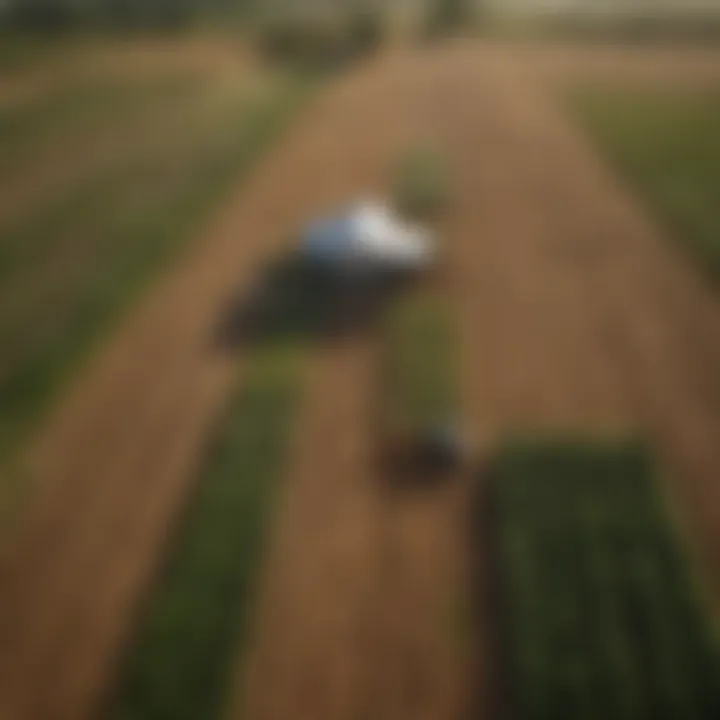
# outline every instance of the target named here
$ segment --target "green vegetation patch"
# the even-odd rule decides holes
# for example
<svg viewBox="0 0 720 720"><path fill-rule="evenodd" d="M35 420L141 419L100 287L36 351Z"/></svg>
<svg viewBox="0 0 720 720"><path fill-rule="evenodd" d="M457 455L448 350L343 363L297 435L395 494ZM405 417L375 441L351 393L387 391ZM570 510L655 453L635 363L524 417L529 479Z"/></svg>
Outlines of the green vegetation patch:
<svg viewBox="0 0 720 720"><path fill-rule="evenodd" d="M317 76L292 76L261 101L248 107L244 99L230 108L215 122L156 153L147 151L124 166L107 168L20 224L0 233L0 299L0 345L0 455L16 446L22 434L31 426L87 352L152 275L189 237L229 188L250 170L254 160L274 141L317 84Z"/></svg>
<svg viewBox="0 0 720 720"><path fill-rule="evenodd" d="M409 293L388 311L383 330L380 363L382 410L381 424L392 434L414 434L426 431L454 418L457 411L457 398L454 336L447 308L443 300L431 292L421 290Z"/></svg>
<svg viewBox="0 0 720 720"><path fill-rule="evenodd" d="M659 91L583 90L571 94L571 106L601 148L645 195L674 233L697 258L715 280L720 278L720 129L720 92L678 91L672 93Z"/></svg>
<svg viewBox="0 0 720 720"><path fill-rule="evenodd" d="M463 0L432 0L428 5L427 13L423 21L422 33L425 38L432 39L460 34L473 29L476 24L476 15L479 9L476 4Z"/></svg>
<svg viewBox="0 0 720 720"><path fill-rule="evenodd" d="M219 426L207 451L196 497L182 525L166 574L161 578L142 619L138 638L128 657L112 717L122 720L211 720L220 716L232 678L236 657L249 636L256 580L266 538L266 527L280 476L299 391L302 362L301 345L288 342L272 342L257 349L248 360L247 378Z"/></svg>
<svg viewBox="0 0 720 720"><path fill-rule="evenodd" d="M301 13L271 12L256 30L256 40L259 52L269 61L296 66L332 69L371 55L381 47L385 34L385 18L380 10L359 6L355 9L334 14L320 15Z"/></svg>
<svg viewBox="0 0 720 720"><path fill-rule="evenodd" d="M435 219L447 206L450 194L447 176L441 158L429 149L420 148L409 153L402 159L396 172L393 191L394 203L398 211L410 219L424 221Z"/></svg>
<svg viewBox="0 0 720 720"><path fill-rule="evenodd" d="M718 644L699 602L684 554L666 514L655 470L642 449L636 446L549 442L530 442L508 445L492 462L489 470L502 593L500 604L507 611L508 678L518 720L557 718L652 720L665 719L709 720L720 716L720 685Z"/></svg>
<svg viewBox="0 0 720 720"><path fill-rule="evenodd" d="M29 162L37 161L50 150L69 141L86 138L98 129L114 125L120 127L152 110L174 103L179 106L186 99L189 106L200 89L200 78L190 75L172 75L166 77L111 81L104 79L65 82L24 102L7 106L0 106L0 180L11 183L13 172Z"/></svg>

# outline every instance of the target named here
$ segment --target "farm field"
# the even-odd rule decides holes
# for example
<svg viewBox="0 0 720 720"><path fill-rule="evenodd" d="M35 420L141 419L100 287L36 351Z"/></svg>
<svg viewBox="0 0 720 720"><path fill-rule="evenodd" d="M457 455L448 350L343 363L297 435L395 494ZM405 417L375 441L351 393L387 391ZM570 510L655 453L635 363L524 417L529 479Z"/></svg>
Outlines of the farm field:
<svg viewBox="0 0 720 720"><path fill-rule="evenodd" d="M507 636L507 681L515 718L541 718L565 711L572 717L654 718L658 717L713 718L720 708L720 647L695 586L693 573L667 513L661 477L639 445L541 439L508 443L491 463L489 473L493 532L498 549L497 570L503 629Z"/></svg>
<svg viewBox="0 0 720 720"><path fill-rule="evenodd" d="M716 130L720 123L720 96L715 92L701 91L633 93L629 91L579 92L571 98L571 103L599 146L627 176L632 187L656 209L660 218L667 221L669 228L714 280L720 276L720 244L718 237L720 214L717 190L720 173L720 146Z"/></svg>
<svg viewBox="0 0 720 720"><path fill-rule="evenodd" d="M155 72L98 70L93 77L72 73L48 91L28 100L10 102L0 110L0 298L0 341L4 349L0 370L0 457L31 429L101 335L158 268L173 255L227 189L277 131L299 101L310 80L253 71L240 57L209 69L161 68Z"/></svg>
<svg viewBox="0 0 720 720"><path fill-rule="evenodd" d="M232 669L231 659L250 632L254 596L252 590L262 558L268 515L277 487L288 437L298 399L302 365L301 350L286 340L255 351L248 361L246 381L228 411L219 420L217 433L210 441L202 468L202 481L196 497L192 498L186 519L179 524L177 544L166 572L160 575L158 590L145 612L137 642L130 655L117 696L117 717L153 718L160 717L191 718L217 716L223 703L225 679ZM239 474L246 481L236 482Z"/></svg>
<svg viewBox="0 0 720 720"><path fill-rule="evenodd" d="M93 355L42 424L27 453L38 491L16 531L3 544L0 604L0 713L16 720L88 720L102 715L129 666L126 715L153 718L143 699L143 655L146 647L149 683L175 682L195 661L185 654L205 639L184 634L183 613L208 600L197 587L225 587L225 557L211 577L192 560L213 546L214 480L227 474L250 492L265 475L242 465L253 453L231 442L227 468L205 462L209 438L220 427L229 399L252 391L258 360L253 348L217 346L215 334L229 301L249 289L270 258L295 240L297 227L328 207L388 189L398 157L427 137L441 154L453 187L449 211L438 220L443 270L437 284L453 337L418 373L444 368L438 377L441 397L419 398L435 407L458 405L478 463L508 431L642 433L667 476L670 504L713 599L720 599L720 543L716 478L720 475L720 330L716 292L697 267L669 243L650 206L644 207L567 111L559 91L569 79L545 52L468 40L425 50L392 50L333 79L247 181L233 189ZM471 620L464 606L472 569L489 565L490 546L468 544L471 473L431 488L391 488L377 468L376 405L387 400L382 364L407 325L392 331L356 333L336 343L307 337L293 418L273 503L264 508L268 546L253 596L251 629L236 649L218 640L213 659L228 680L224 693L229 716L254 719L447 718L465 711L488 717L500 707L488 611ZM587 76L626 84L647 55L624 52L613 63L599 62ZM173 82L146 93L163 108L177 101ZM90 98L78 115L86 119L107 106ZM720 77L720 56L704 53L703 66ZM240 537L230 520L221 526L224 544ZM37 254L60 238L37 235ZM12 146L17 168L24 164L22 142ZM160 617L158 634L144 634L153 617ZM233 625L226 606L216 629ZM53 111L72 118L65 97ZM234 597L240 621L246 594ZM152 675L152 658L169 673ZM55 192L50 179L38 196ZM212 148L223 133L207 133ZM193 525L193 511L210 513Z"/></svg>

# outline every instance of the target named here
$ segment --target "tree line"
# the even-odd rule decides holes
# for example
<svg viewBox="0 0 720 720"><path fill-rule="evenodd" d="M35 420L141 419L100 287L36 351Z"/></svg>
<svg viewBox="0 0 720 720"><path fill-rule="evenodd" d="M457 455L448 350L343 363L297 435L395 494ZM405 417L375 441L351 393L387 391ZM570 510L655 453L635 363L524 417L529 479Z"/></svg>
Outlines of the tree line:
<svg viewBox="0 0 720 720"><path fill-rule="evenodd" d="M214 17L228 17L241 14L246 0L4 0L0 0L0 22L3 26L52 32L85 28L158 29L181 28L203 19Z"/></svg>

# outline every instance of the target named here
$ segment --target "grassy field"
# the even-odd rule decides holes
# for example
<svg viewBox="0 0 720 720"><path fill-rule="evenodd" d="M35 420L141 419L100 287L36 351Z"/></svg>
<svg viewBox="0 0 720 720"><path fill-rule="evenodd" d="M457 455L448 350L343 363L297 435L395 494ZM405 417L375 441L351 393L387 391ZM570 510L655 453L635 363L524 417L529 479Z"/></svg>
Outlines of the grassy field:
<svg viewBox="0 0 720 720"><path fill-rule="evenodd" d="M645 453L638 447L527 441L506 447L491 465L489 472L495 517L494 526L506 619L509 687L516 715L520 720L548 718L648 719L677 718L710 720L720 713L719 647L701 607L685 557L665 509L658 478Z"/></svg>
<svg viewBox="0 0 720 720"><path fill-rule="evenodd" d="M634 184L668 225L671 231L693 254L716 281L720 278L720 138L717 131L720 126L720 93L643 91L582 90L571 94L571 106L600 148Z"/></svg>
<svg viewBox="0 0 720 720"><path fill-rule="evenodd" d="M166 121L173 116L173 110L188 112L192 107L191 98L201 99L201 77L185 74L170 74L166 76L143 78L103 78L59 83L19 104L12 103L0 108L0 183L12 183L21 171L52 159L51 154L66 143L74 143L79 155L95 135L100 136L115 128L120 140L126 140L125 149L129 150L130 126L139 132L149 129L153 109Z"/></svg>
<svg viewBox="0 0 720 720"><path fill-rule="evenodd" d="M0 118L4 130L0 144L0 185L12 190L16 177L32 177L33 167L59 176L25 207L4 208L0 216L0 414L0 456L16 446L92 346L159 266L169 259L254 160L282 130L314 86L313 79L289 74L229 83L191 73L187 75L101 84L99 81L55 91L19 106L6 107ZM65 161L75 153L78 167L71 163L57 171L52 164L58 151Z"/></svg>
<svg viewBox="0 0 720 720"><path fill-rule="evenodd" d="M18 36L14 33L5 31L0 34L0 76L7 75L13 75L19 72L26 71L45 65L49 60L55 62L57 58L66 55L66 43L54 38L34 38L27 36Z"/></svg>

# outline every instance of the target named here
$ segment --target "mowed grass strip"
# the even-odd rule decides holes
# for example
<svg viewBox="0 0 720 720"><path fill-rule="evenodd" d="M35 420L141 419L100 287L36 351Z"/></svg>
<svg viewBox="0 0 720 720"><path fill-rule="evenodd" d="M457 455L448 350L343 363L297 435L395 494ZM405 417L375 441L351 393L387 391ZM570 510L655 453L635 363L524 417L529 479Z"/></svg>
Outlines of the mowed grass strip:
<svg viewBox="0 0 720 720"><path fill-rule="evenodd" d="M202 77L185 74L143 78L99 78L92 80L67 81L21 103L0 107L0 182L11 181L12 175L29 162L36 161L55 147L73 141L74 138L93 133L96 129L129 122L148 109L188 98L202 86Z"/></svg>
<svg viewBox="0 0 720 720"><path fill-rule="evenodd" d="M181 526L167 571L159 582L142 617L137 641L131 648L111 716L120 720L211 720L221 716L238 654L242 650L250 630L255 582L264 547L268 517L277 488L300 389L304 355L302 344L278 341L256 349L248 360L246 378L209 445L195 498Z"/></svg>
<svg viewBox="0 0 720 720"><path fill-rule="evenodd" d="M692 253L715 281L720 280L720 134L720 91L654 91L582 89L570 94L571 108L601 149L639 189L673 233Z"/></svg>
<svg viewBox="0 0 720 720"><path fill-rule="evenodd" d="M707 720L720 717L720 670L717 638L700 602L686 558L666 512L656 472L644 451L636 445L530 441L510 444L494 459L489 469L502 595L498 606L506 609L507 672L514 714L520 720L555 718L659 720L666 719Z"/></svg>
<svg viewBox="0 0 720 720"><path fill-rule="evenodd" d="M40 415L78 363L158 267L168 260L233 184L252 167L253 161L278 137L316 85L316 78L290 75L252 106L241 100L230 107L216 122L155 154L151 153L122 167L110 167L104 175L82 185L49 209L47 215L34 217L4 240L0 272L6 271L4 292L20 286L21 290L0 309L0 335L4 349L0 358L0 455L12 448Z"/></svg>
<svg viewBox="0 0 720 720"><path fill-rule="evenodd" d="M457 412L457 396L454 334L446 302L430 288L413 288L389 308L383 324L380 360L381 427L391 436L417 436L454 420Z"/></svg>

